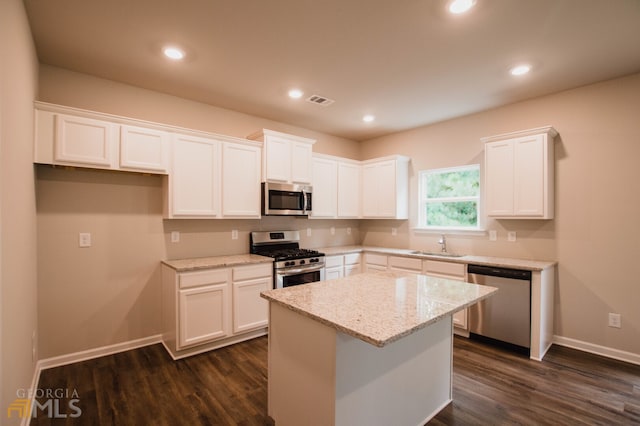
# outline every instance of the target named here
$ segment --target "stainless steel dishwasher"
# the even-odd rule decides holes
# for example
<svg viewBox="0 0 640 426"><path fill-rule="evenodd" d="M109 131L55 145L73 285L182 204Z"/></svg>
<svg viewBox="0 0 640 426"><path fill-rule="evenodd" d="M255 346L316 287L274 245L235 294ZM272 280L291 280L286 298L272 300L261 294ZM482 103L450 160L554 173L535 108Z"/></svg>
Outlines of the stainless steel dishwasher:
<svg viewBox="0 0 640 426"><path fill-rule="evenodd" d="M527 353L530 349L531 311L531 271L513 269L479 265L468 265L468 281L475 284L492 286L500 289L493 296L481 301L469 308L469 330L472 337L482 337L516 346Z"/></svg>

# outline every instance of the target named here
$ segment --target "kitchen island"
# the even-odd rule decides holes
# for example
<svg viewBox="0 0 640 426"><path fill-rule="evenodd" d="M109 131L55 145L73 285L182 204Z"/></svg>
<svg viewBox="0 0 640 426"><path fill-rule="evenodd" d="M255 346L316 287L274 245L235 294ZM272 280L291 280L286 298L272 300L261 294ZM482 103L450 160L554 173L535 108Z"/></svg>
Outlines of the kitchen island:
<svg viewBox="0 0 640 426"><path fill-rule="evenodd" d="M268 359L268 413L278 425L415 425L424 424L452 400L452 341L453 337L452 314L490 296L497 289L436 277L396 272L361 273L351 277L262 292L262 296L270 301L270 321Z"/></svg>

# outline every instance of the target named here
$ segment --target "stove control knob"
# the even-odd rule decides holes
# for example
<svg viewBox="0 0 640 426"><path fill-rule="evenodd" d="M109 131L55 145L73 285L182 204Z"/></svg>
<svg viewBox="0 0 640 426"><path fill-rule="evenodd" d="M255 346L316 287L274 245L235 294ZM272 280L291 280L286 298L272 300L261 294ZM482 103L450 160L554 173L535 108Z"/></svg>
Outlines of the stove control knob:
<svg viewBox="0 0 640 426"><path fill-rule="evenodd" d="M294 262L290 261L286 261L284 264L284 266L293 266L294 264Z"/></svg>
<svg viewBox="0 0 640 426"><path fill-rule="evenodd" d="M311 264L312 263L315 263L319 261L317 258L314 258L310 259Z"/></svg>
<svg viewBox="0 0 640 426"><path fill-rule="evenodd" d="M300 264L302 265L306 263L304 259L302 260L300 260Z"/></svg>

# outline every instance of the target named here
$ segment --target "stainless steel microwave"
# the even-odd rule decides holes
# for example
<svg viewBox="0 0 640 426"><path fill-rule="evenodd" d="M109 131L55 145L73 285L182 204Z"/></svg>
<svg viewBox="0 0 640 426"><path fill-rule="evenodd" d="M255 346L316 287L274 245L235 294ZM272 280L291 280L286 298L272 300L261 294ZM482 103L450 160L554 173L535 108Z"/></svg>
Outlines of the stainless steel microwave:
<svg viewBox="0 0 640 426"><path fill-rule="evenodd" d="M262 215L268 215L299 216L306 216L310 214L312 210L312 186L306 185L275 183L271 182L262 182Z"/></svg>

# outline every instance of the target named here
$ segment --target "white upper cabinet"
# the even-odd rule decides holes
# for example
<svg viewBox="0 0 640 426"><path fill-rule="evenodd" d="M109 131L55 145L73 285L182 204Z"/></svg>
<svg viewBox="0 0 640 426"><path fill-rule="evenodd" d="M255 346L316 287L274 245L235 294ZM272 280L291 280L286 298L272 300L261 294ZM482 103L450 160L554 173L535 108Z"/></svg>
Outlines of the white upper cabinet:
<svg viewBox="0 0 640 426"><path fill-rule="evenodd" d="M498 218L539 219L552 219L554 214L554 139L557 133L551 126L523 131L483 138L485 145L485 184L486 212L488 216Z"/></svg>
<svg viewBox="0 0 640 426"><path fill-rule="evenodd" d="M63 114L55 114L54 161L58 163L66 163L107 168L114 168L117 149L117 126L106 121Z"/></svg>
<svg viewBox="0 0 640 426"><path fill-rule="evenodd" d="M269 181L287 183L311 184L312 178L312 146L315 142L315 140L264 129L263 130L248 137L249 139L258 140L263 142L263 158L262 181Z"/></svg>
<svg viewBox="0 0 640 426"><path fill-rule="evenodd" d="M120 128L120 169L138 170L162 173L167 173L169 161L169 150L170 136L168 132L164 131L128 125L122 125Z"/></svg>
<svg viewBox="0 0 640 426"><path fill-rule="evenodd" d="M154 127L153 123L149 123L149 127L145 127L145 122L89 111L38 102L36 102L36 122L35 131L34 162L45 164L57 164L81 167L164 174L168 173L169 157L169 132ZM128 124L129 122L141 123L141 126Z"/></svg>
<svg viewBox="0 0 640 426"><path fill-rule="evenodd" d="M174 134L172 142L172 169L169 177L166 197L167 207L165 216L171 218L213 218L218 216L220 212L219 206L220 164L220 143L213 139L187 135Z"/></svg>
<svg viewBox="0 0 640 426"><path fill-rule="evenodd" d="M222 176L221 180L222 188L222 217L249 218L259 218L261 214L260 194L261 160L261 147L254 145L248 145L236 143L224 142L222 146Z"/></svg>
<svg viewBox="0 0 640 426"><path fill-rule="evenodd" d="M321 154L313 154L313 203L312 218L360 218L360 162L353 160Z"/></svg>
<svg viewBox="0 0 640 426"><path fill-rule="evenodd" d="M362 218L408 219L408 169L409 157L394 156L364 161L362 167Z"/></svg>
<svg viewBox="0 0 640 426"><path fill-rule="evenodd" d="M359 218L361 214L360 207L361 199L360 195L361 191L361 168L359 164L355 162L340 161L338 164L337 213L339 218Z"/></svg>
<svg viewBox="0 0 640 426"><path fill-rule="evenodd" d="M313 187L313 207L311 216L314 218L337 218L337 212L338 161L318 156L314 156L313 161L313 179L312 183Z"/></svg>

